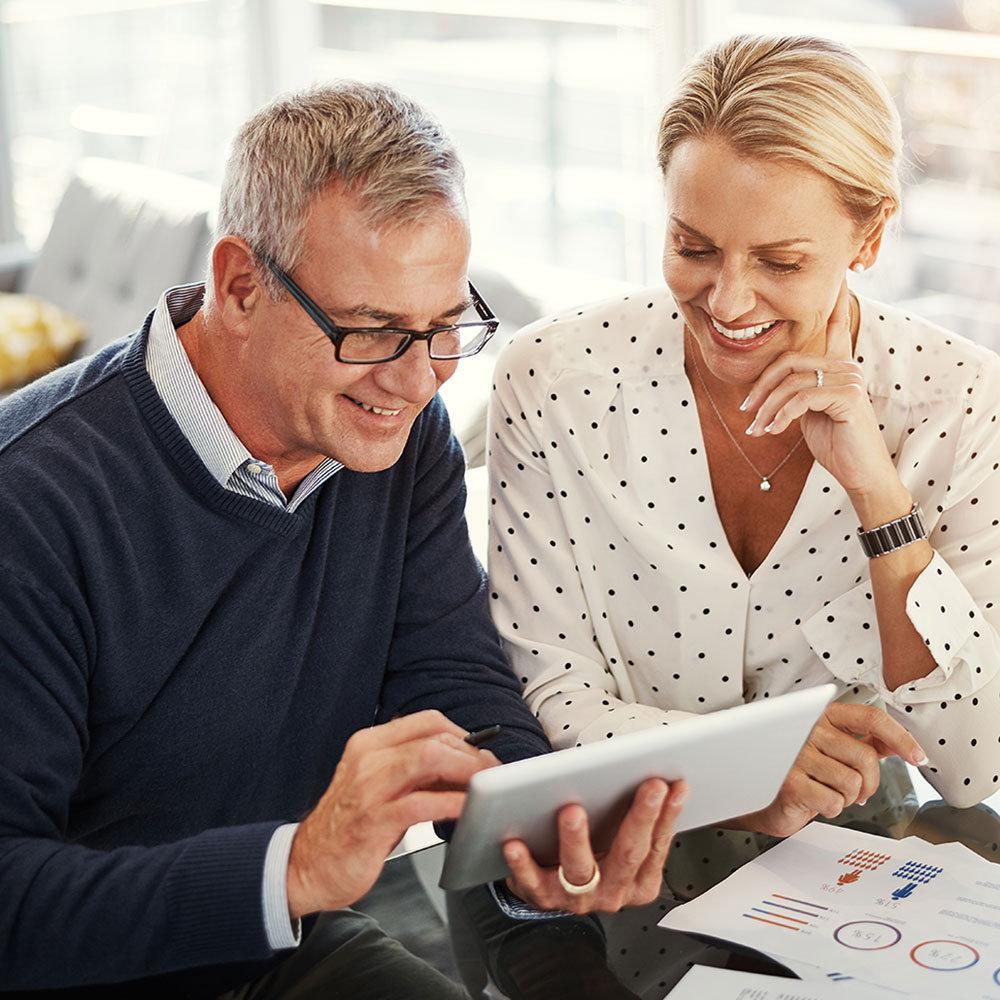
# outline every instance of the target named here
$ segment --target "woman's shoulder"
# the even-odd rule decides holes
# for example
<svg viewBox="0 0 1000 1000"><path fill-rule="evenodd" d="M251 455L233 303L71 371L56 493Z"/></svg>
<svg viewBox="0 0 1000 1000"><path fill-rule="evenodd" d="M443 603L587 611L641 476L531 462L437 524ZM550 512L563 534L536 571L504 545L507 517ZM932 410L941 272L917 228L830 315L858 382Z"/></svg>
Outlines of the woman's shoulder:
<svg viewBox="0 0 1000 1000"><path fill-rule="evenodd" d="M536 383L554 379L563 372L578 371L618 378L627 377L633 372L648 371L651 363L667 366L683 362L681 333L682 324L672 297L666 286L637 290L561 311L536 321L518 331L500 351L497 370L505 376L515 377L520 373L530 373ZM677 337L670 336L676 327Z"/></svg>
<svg viewBox="0 0 1000 1000"><path fill-rule="evenodd" d="M869 394L891 398L904 398L910 402L965 396L985 385L1000 386L1000 356L990 349L923 318L907 309L859 297L862 319L856 359L864 366Z"/></svg>

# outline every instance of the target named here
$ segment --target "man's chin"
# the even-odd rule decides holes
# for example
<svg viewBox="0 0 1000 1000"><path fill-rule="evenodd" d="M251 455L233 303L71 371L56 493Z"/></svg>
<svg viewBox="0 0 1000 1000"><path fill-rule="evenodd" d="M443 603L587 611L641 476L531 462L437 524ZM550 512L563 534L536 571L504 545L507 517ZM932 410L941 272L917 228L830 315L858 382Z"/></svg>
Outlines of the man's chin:
<svg viewBox="0 0 1000 1000"><path fill-rule="evenodd" d="M365 473L374 473L384 471L396 464L402 454L403 446L395 447L377 447L352 449L351 454L337 459L346 468L356 472Z"/></svg>

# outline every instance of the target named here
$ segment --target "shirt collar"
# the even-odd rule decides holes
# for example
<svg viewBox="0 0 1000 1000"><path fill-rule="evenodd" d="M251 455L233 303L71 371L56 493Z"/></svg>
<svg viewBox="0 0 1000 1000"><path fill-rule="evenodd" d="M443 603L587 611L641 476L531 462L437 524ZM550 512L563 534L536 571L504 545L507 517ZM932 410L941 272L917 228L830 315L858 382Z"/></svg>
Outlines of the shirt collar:
<svg viewBox="0 0 1000 1000"><path fill-rule="evenodd" d="M189 321L202 306L205 291L203 283L170 288L162 294L153 315L146 352L146 366L156 389L174 420L201 460L218 482L225 488L235 470L253 457L228 424L197 374L177 335L177 328Z"/></svg>

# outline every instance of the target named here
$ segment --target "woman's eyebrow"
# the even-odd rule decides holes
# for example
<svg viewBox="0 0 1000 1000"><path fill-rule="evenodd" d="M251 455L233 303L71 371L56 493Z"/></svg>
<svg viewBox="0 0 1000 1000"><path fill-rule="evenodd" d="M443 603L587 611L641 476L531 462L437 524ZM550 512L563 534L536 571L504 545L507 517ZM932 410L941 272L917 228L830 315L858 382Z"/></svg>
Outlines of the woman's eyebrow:
<svg viewBox="0 0 1000 1000"><path fill-rule="evenodd" d="M762 244L751 247L752 250L761 250L778 249L801 244L812 244L816 241L808 237L794 237ZM689 234L714 245L712 239L686 223L675 215L671 215L671 221Z"/></svg>

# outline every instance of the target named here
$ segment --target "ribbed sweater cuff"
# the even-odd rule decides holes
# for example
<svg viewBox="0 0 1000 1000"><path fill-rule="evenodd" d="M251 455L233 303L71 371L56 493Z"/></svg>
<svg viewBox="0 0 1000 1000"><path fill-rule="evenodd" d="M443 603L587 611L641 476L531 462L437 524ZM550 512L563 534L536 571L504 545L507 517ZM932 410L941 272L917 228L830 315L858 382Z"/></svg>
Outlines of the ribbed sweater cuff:
<svg viewBox="0 0 1000 1000"><path fill-rule="evenodd" d="M268 844L279 822L210 830L189 840L167 876L167 893L171 946L181 966L247 961L269 957L273 953L267 938L262 903L262 885Z"/></svg>

